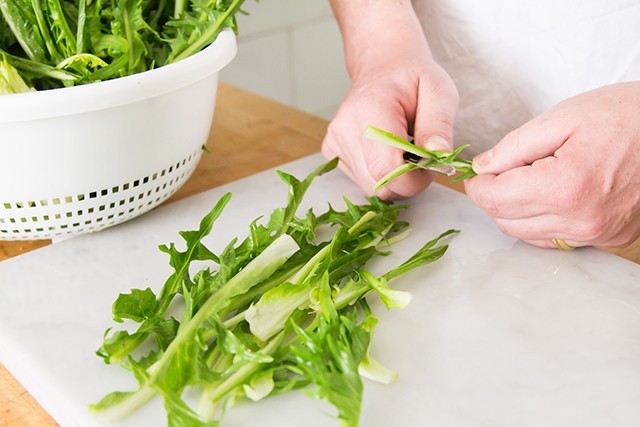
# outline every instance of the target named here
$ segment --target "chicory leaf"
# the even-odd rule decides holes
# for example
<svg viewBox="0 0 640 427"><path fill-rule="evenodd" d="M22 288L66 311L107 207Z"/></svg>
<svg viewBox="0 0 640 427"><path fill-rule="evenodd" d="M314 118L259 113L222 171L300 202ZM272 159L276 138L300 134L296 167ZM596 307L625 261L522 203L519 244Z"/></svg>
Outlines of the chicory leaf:
<svg viewBox="0 0 640 427"><path fill-rule="evenodd" d="M157 68L193 55L212 43L220 32L227 28L237 31L236 16L245 0L178 0L174 1L150 0L0 0L0 49L30 63L24 67L16 67L24 79L39 90L82 84L117 78ZM58 74L42 71L57 67L73 72L74 78L64 78L65 74ZM29 69L38 70L37 80Z"/></svg>
<svg viewBox="0 0 640 427"><path fill-rule="evenodd" d="M389 288L387 281L384 277L376 277L372 274L366 271L361 271L360 274L364 279L379 295L380 299L388 309L397 308L405 308L411 301L411 294L407 292L396 290Z"/></svg>
<svg viewBox="0 0 640 427"><path fill-rule="evenodd" d="M269 395L273 390L275 386L273 378L273 372L270 370L266 370L252 377L248 384L244 384L243 387L246 396L253 401L258 401Z"/></svg>
<svg viewBox="0 0 640 427"><path fill-rule="evenodd" d="M109 419L118 419L144 404L158 393L164 400L169 425L220 425L225 412L240 400L257 400L294 390L301 390L313 397L326 400L334 405L344 426L358 426L365 377L387 383L395 378L395 373L379 364L369 352L377 320L365 298L375 290L389 307L402 307L408 303L408 294L390 289L387 282L413 269L438 259L448 247L439 240L455 232L451 230L426 244L404 263L381 276L375 276L365 270L369 261L388 252L391 245L408 232L408 224L399 218L399 211L407 207L384 202L375 197L360 205L345 199L345 210L339 211L330 206L327 212L317 215L309 208L301 219L295 214L312 179L335 167L335 160L316 168L306 179L301 180L284 173L280 174L290 188L286 207L274 210L264 225L258 218L249 225L249 236L242 240L233 238L219 255L214 255L203 245L202 238L210 232L213 223L226 203L222 199L201 223L198 230L180 233L186 243L187 250L181 252L173 244L161 249L169 253L175 281L167 280L173 290L171 298L182 299L182 304L172 304L172 311L178 307L183 311L179 321L170 316L162 298L155 298L151 290L137 290L120 296L114 305L115 320L129 319L141 323L137 332L106 331L103 347L97 352L108 361L123 359L122 366L132 371L140 386L137 391L111 395L91 408ZM200 394L199 403L193 408L187 403L186 392ZM191 276L190 261L203 260L206 266ZM134 352L148 337L155 337L148 350ZM318 227L331 228L318 234ZM323 238L332 230L333 234L327 241Z"/></svg>
<svg viewBox="0 0 640 427"><path fill-rule="evenodd" d="M5 55L0 52L0 94L5 94L27 92L32 90L22 78L16 69L8 61Z"/></svg>
<svg viewBox="0 0 640 427"><path fill-rule="evenodd" d="M365 130L364 135L368 138L391 146L416 156L421 159L414 163L405 163L399 166L377 181L374 187L374 191L377 192L391 181L404 174L419 168L425 169L451 166L463 174L453 179L452 183L464 179L470 178L476 175L469 160L459 157L459 155L467 146L461 146L451 152L447 152L434 150L430 150L420 147L405 139L385 130L369 125Z"/></svg>
<svg viewBox="0 0 640 427"><path fill-rule="evenodd" d="M121 293L112 306L113 318L116 322L122 323L124 319L130 319L139 323L153 316L157 310L157 303L156 296L149 287L144 290L132 289L130 293L126 294Z"/></svg>

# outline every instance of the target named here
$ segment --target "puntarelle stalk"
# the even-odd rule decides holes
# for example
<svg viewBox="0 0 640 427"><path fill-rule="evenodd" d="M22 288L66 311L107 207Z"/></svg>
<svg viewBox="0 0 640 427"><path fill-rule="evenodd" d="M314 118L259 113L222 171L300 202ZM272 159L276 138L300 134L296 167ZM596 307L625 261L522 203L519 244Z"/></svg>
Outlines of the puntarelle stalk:
<svg viewBox="0 0 640 427"><path fill-rule="evenodd" d="M135 392L113 392L91 408L104 416L121 417L141 406L157 394L163 398L169 425L220 426L222 414L238 399L254 400L304 387L316 387L315 395L335 405L342 423L351 427L358 425L363 386L361 376L389 383L396 374L378 364L369 352L376 320L366 299L368 295L378 295L387 308L403 307L411 300L408 292L391 289L388 282L410 270L437 260L448 248L439 241L456 231L447 231L426 244L404 263L379 276L368 273L365 267L372 260L389 252L394 242L407 236L409 225L399 218L399 211L405 208L373 198L358 206L345 199L346 209L339 212L331 206L320 216L309 209L301 219L295 215L312 180L335 168L338 162L334 160L319 167L303 180L279 171L280 176L290 187L286 207L275 209L263 223L251 222L249 237L241 241L234 240L217 256L207 249L202 242L231 196L226 194L202 221L198 230L180 233L187 243L187 249L181 252L172 245L161 249L169 255L174 272L157 299L150 289L120 295L114 306L114 320L129 318L142 325L141 335L117 333L108 334L99 354L108 362L117 355L127 354L124 365L133 372L141 386ZM185 305L181 321L164 317L167 304L174 296L183 298ZM187 389L200 394L199 404L193 410L181 396ZM319 239L316 230L327 226L336 228L329 240ZM139 348L138 336L153 337L151 350ZM204 261L207 266L192 276L191 262ZM219 266L210 271L211 262Z"/></svg>
<svg viewBox="0 0 640 427"><path fill-rule="evenodd" d="M117 411L111 416L106 418L114 420L126 415L148 401L155 393L153 386L182 343L186 340L192 339L197 328L210 316L216 313L228 303L230 299L245 292L271 275L292 255L299 249L297 243L287 234L280 236L250 263L219 290L211 296L196 314L179 332L158 361L153 366L145 383L132 399L124 400L117 405Z"/></svg>
<svg viewBox="0 0 640 427"><path fill-rule="evenodd" d="M320 250L292 278L281 285L290 288L299 288L293 292L282 294L276 286L266 293L257 303L250 306L245 313L245 320L249 323L251 332L261 340L265 340L281 331L292 312L302 306L309 303L310 294L314 286L313 282L305 287L304 283L313 270L327 254L332 247L328 245ZM373 212L369 211L346 231L349 235L353 235L377 215ZM371 242L361 241L361 247L366 247L378 241L377 237ZM385 237L382 233L380 238Z"/></svg>
<svg viewBox="0 0 640 427"><path fill-rule="evenodd" d="M374 187L374 192L378 192L383 187L393 180L404 174L417 169L421 169L440 168L450 166L454 168L458 172L463 172L459 175L451 180L455 182L473 177L475 174L469 160L459 157L459 155L467 146L463 146L459 147L452 152L448 152L429 150L416 145L405 139L385 130L369 125L365 130L365 137L391 146L417 156L420 160L414 162L402 164L378 180Z"/></svg>

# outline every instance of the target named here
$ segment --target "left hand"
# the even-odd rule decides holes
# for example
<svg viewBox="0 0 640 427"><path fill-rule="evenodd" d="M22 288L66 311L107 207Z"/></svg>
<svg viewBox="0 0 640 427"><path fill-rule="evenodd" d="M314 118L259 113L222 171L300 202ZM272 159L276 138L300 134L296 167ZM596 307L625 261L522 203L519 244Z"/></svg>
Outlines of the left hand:
<svg viewBox="0 0 640 427"><path fill-rule="evenodd" d="M501 230L505 233L539 247L553 247L551 239L563 239L573 247L588 246L623 247L635 241L640 235L640 82L616 84L587 92L566 100L507 135L492 149L474 158L474 169L479 175L465 182L466 193L478 206L492 216Z"/></svg>

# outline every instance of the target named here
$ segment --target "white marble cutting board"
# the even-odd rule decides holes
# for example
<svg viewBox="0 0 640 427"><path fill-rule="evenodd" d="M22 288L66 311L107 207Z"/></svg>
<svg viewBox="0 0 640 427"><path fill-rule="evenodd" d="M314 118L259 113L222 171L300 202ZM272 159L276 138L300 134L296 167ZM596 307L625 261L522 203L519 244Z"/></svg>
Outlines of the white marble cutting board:
<svg viewBox="0 0 640 427"><path fill-rule="evenodd" d="M399 379L388 387L365 381L362 427L413 426L461 427L566 426L640 427L640 266L609 254L590 249L567 252L534 248L500 234L491 220L462 195L436 184L412 201L404 217L413 224L413 235L395 247L393 254L372 268L398 264L429 239L450 228L461 229L444 257L436 263L396 280L395 287L411 291L414 297L408 308L389 312L374 302L380 321L372 352L381 362L399 372ZM272 170L152 211L127 223L93 234L67 240L0 263L0 360L62 426L96 427L106 425L93 417L86 408L111 390L134 388L133 380L120 367L105 365L95 354L105 329L111 325L110 308L118 293L134 287L159 289L169 273L168 257L157 249L158 244L180 241L176 231L196 228L199 221L225 191L234 195L207 242L215 250L222 248L233 236L245 237L249 221L286 203L286 186ZM340 426L331 407L297 392L252 404L237 405L228 414L222 426L301 427ZM343 195L361 202L360 192L338 170L317 179L308 194L306 205L324 209L327 202L340 206ZM157 399L116 426L161 426L165 424L162 402ZM278 168L302 178L324 160L318 154Z"/></svg>

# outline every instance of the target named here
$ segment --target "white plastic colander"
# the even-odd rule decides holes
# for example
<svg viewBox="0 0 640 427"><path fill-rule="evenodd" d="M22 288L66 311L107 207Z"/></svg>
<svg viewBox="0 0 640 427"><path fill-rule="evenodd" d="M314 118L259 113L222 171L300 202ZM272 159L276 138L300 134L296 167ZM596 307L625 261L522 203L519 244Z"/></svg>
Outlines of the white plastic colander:
<svg viewBox="0 0 640 427"><path fill-rule="evenodd" d="M155 207L181 187L196 167L210 131L217 90L218 72L234 58L237 49L235 35L231 30L224 30L213 44L193 56L172 64L142 73L112 80L75 87L0 96L0 240L25 240L54 238L95 231L126 221Z"/></svg>

